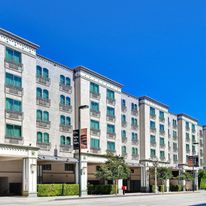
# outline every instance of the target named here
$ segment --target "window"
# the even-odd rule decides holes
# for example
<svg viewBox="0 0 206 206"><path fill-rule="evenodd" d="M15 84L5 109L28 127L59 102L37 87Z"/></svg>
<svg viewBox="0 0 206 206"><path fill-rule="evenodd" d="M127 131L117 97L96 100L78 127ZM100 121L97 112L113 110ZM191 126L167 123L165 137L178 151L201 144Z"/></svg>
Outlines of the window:
<svg viewBox="0 0 206 206"><path fill-rule="evenodd" d="M50 144L49 143L49 134L48 133L44 133L44 143Z"/></svg>
<svg viewBox="0 0 206 206"><path fill-rule="evenodd" d="M195 153L196 152L195 147L193 144L192 148L192 152Z"/></svg>
<svg viewBox="0 0 206 206"><path fill-rule="evenodd" d="M37 143L44 143L49 144L49 134L47 133L37 132Z"/></svg>
<svg viewBox="0 0 206 206"><path fill-rule="evenodd" d="M61 136L60 137L60 145L71 145L71 138L70 137L66 137L63 135Z"/></svg>
<svg viewBox="0 0 206 206"><path fill-rule="evenodd" d="M131 110L133 111L137 111L137 104L133 103L131 103Z"/></svg>
<svg viewBox="0 0 206 206"><path fill-rule="evenodd" d="M65 96L64 95L60 95L60 103L61 105L65 105Z"/></svg>
<svg viewBox="0 0 206 206"><path fill-rule="evenodd" d="M173 130L173 137L177 137L177 132Z"/></svg>
<svg viewBox="0 0 206 206"><path fill-rule="evenodd" d="M66 86L71 86L71 79L68 77L66 77Z"/></svg>
<svg viewBox="0 0 206 206"><path fill-rule="evenodd" d="M173 119L173 127L176 127L177 125L177 121Z"/></svg>
<svg viewBox="0 0 206 206"><path fill-rule="evenodd" d="M178 159L176 154L174 154L173 156L173 160L175 163Z"/></svg>
<svg viewBox="0 0 206 206"><path fill-rule="evenodd" d="M21 126L16 125L6 124L6 137L15 138L21 138L22 136Z"/></svg>
<svg viewBox="0 0 206 206"><path fill-rule="evenodd" d="M195 126L196 125L192 124L192 131L195 131Z"/></svg>
<svg viewBox="0 0 206 206"><path fill-rule="evenodd" d="M19 112L23 111L22 110L22 105L20 101L8 98L6 98L6 111Z"/></svg>
<svg viewBox="0 0 206 206"><path fill-rule="evenodd" d="M150 152L150 156L153 157L151 158L156 157L156 150L155 149L151 149Z"/></svg>
<svg viewBox="0 0 206 206"><path fill-rule="evenodd" d="M92 111L99 112L99 103L91 101L91 106L90 107Z"/></svg>
<svg viewBox="0 0 206 206"><path fill-rule="evenodd" d="M159 126L160 132L164 132L164 125L160 124Z"/></svg>
<svg viewBox="0 0 206 206"><path fill-rule="evenodd" d="M151 116L155 116L155 108L151 107L150 108L150 114Z"/></svg>
<svg viewBox="0 0 206 206"><path fill-rule="evenodd" d="M6 48L6 61L9 62L19 65L21 64L21 53L12 49L8 48Z"/></svg>
<svg viewBox="0 0 206 206"><path fill-rule="evenodd" d="M44 79L48 79L49 77L49 72L47 68L43 68L43 75L42 75Z"/></svg>
<svg viewBox="0 0 206 206"><path fill-rule="evenodd" d="M132 117L131 120L132 127L133 126L137 126L137 119Z"/></svg>
<svg viewBox="0 0 206 206"><path fill-rule="evenodd" d="M189 133L186 133L186 140L189 141L190 137Z"/></svg>
<svg viewBox="0 0 206 206"><path fill-rule="evenodd" d="M21 77L19 77L15 75L8 73L6 73L6 80L5 84L8 86L11 86L17 88L22 88L22 82Z"/></svg>
<svg viewBox="0 0 206 206"><path fill-rule="evenodd" d="M37 121L40 121L49 122L49 113L47 111L43 111L43 113L41 110L37 110L37 117L36 115Z"/></svg>
<svg viewBox="0 0 206 206"><path fill-rule="evenodd" d="M91 149L100 149L100 140L99 139L91 138L90 145Z"/></svg>
<svg viewBox="0 0 206 206"><path fill-rule="evenodd" d="M190 151L190 147L189 144L186 144L186 151L189 152Z"/></svg>
<svg viewBox="0 0 206 206"><path fill-rule="evenodd" d="M126 131L124 130L122 130L121 135L123 139L126 138Z"/></svg>
<svg viewBox="0 0 206 206"><path fill-rule="evenodd" d="M156 137L154 135L150 135L150 142L155 143L156 141Z"/></svg>
<svg viewBox="0 0 206 206"><path fill-rule="evenodd" d="M49 113L46 111L44 111L43 114L43 120L44 122L48 122L49 120Z"/></svg>
<svg viewBox="0 0 206 206"><path fill-rule="evenodd" d="M60 85L65 85L65 76L61 75L60 76Z"/></svg>
<svg viewBox="0 0 206 206"><path fill-rule="evenodd" d="M115 95L114 91L107 89L107 98L111 100L114 100L115 99Z"/></svg>
<svg viewBox="0 0 206 206"><path fill-rule="evenodd" d="M110 124L107 124L107 133L115 134L115 126Z"/></svg>
<svg viewBox="0 0 206 206"><path fill-rule="evenodd" d="M196 138L195 135L192 135L192 142L195 143L196 142Z"/></svg>
<svg viewBox="0 0 206 206"><path fill-rule="evenodd" d="M66 97L66 105L69 106L71 105L71 101L70 97Z"/></svg>
<svg viewBox="0 0 206 206"><path fill-rule="evenodd" d="M151 129L155 129L155 122L154 121L150 121L150 127Z"/></svg>
<svg viewBox="0 0 206 206"><path fill-rule="evenodd" d="M42 132L37 132L37 143L42 143L43 141L43 137Z"/></svg>
<svg viewBox="0 0 206 206"><path fill-rule="evenodd" d="M44 89L42 92L42 89L38 87L36 90L36 93L37 99L43 99L48 100L49 98L49 94L48 90Z"/></svg>
<svg viewBox="0 0 206 206"><path fill-rule="evenodd" d="M160 145L164 146L165 144L164 138L162 137L160 137Z"/></svg>
<svg viewBox="0 0 206 206"><path fill-rule="evenodd" d="M187 129L191 128L189 126L189 122L185 122L186 129Z"/></svg>
<svg viewBox="0 0 206 206"><path fill-rule="evenodd" d="M75 169L75 165L74 164L70 164L66 163L64 165L64 170L66 171L73 172L74 174Z"/></svg>
<svg viewBox="0 0 206 206"><path fill-rule="evenodd" d="M132 141L137 141L138 140L137 133L133 133L132 131Z"/></svg>
<svg viewBox="0 0 206 206"><path fill-rule="evenodd" d="M99 94L99 85L96 84L92 82L90 82L90 92L92 93Z"/></svg>
<svg viewBox="0 0 206 206"><path fill-rule="evenodd" d="M160 119L164 119L164 112L160 111L159 112L159 117Z"/></svg>
<svg viewBox="0 0 206 206"><path fill-rule="evenodd" d="M132 156L138 156L138 149L134 147L132 147Z"/></svg>
<svg viewBox="0 0 206 206"><path fill-rule="evenodd" d="M99 122L94 120L91 120L90 123L90 128L92 129L99 130L100 126L99 128Z"/></svg>
<svg viewBox="0 0 206 206"><path fill-rule="evenodd" d="M41 77L42 75L42 68L38 65L37 64L36 71L36 75L37 77Z"/></svg>
<svg viewBox="0 0 206 206"><path fill-rule="evenodd" d="M160 151L160 158L165 158L165 152L164 151Z"/></svg>
<svg viewBox="0 0 206 206"><path fill-rule="evenodd" d="M107 107L107 115L110 116L114 117L115 115L115 109L111 107Z"/></svg>
<svg viewBox="0 0 206 206"><path fill-rule="evenodd" d="M108 141L107 144L107 150L112 151L114 152L115 150L115 142Z"/></svg>
<svg viewBox="0 0 206 206"><path fill-rule="evenodd" d="M44 89L43 92L43 99L48 100L49 98L49 94L48 90Z"/></svg>
<svg viewBox="0 0 206 206"><path fill-rule="evenodd" d="M122 146L122 155L128 154L127 153L126 146Z"/></svg>
<svg viewBox="0 0 206 206"><path fill-rule="evenodd" d="M60 85L64 85L69 87L71 84L71 79L68 77L64 78L66 77L64 75L60 75Z"/></svg>
<svg viewBox="0 0 206 206"><path fill-rule="evenodd" d="M127 100L123 99L122 98L121 103L122 108L126 107L126 101Z"/></svg>
<svg viewBox="0 0 206 206"><path fill-rule="evenodd" d="M121 119L122 123L125 123L126 121L126 115L121 115Z"/></svg>
<svg viewBox="0 0 206 206"><path fill-rule="evenodd" d="M173 150L177 150L177 143L173 143Z"/></svg>
<svg viewBox="0 0 206 206"><path fill-rule="evenodd" d="M42 97L42 89L41 88L37 88L36 91L36 93L37 99L41 99Z"/></svg>
<svg viewBox="0 0 206 206"><path fill-rule="evenodd" d="M46 165L42 165L42 170L47 170L48 171L52 170L51 164L44 164Z"/></svg>

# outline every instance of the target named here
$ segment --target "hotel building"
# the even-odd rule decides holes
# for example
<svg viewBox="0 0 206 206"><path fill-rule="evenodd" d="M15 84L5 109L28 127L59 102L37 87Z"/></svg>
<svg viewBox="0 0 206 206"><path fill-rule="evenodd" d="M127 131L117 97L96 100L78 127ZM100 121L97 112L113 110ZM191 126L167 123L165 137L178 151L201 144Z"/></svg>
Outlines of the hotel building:
<svg viewBox="0 0 206 206"><path fill-rule="evenodd" d="M105 155L109 152L115 155L123 156L131 169L131 176L126 180L119 180L119 190L122 184L128 185L128 192L149 191L149 187L152 183L149 177L149 169L156 160L161 166L172 167L174 171L185 170L190 170L187 160L190 155L199 155L199 166L195 171L206 166L206 156L205 152L206 144L206 127L199 125L197 120L184 114L171 114L168 106L146 96L138 97L125 93L122 85L83 66L79 66L71 69L54 61L39 55L36 52L39 46L5 30L0 29L0 75L1 79L0 86L0 162L3 166L0 170L0 194L21 194L27 196L36 196L37 183L78 183L78 152L73 150L73 130L79 128L78 109L80 105L88 105L89 109L81 110L80 126L87 129L87 148L82 150L81 164L82 192L87 194L87 184L111 184L110 180L105 182L96 178L95 174L101 164L106 161Z"/></svg>

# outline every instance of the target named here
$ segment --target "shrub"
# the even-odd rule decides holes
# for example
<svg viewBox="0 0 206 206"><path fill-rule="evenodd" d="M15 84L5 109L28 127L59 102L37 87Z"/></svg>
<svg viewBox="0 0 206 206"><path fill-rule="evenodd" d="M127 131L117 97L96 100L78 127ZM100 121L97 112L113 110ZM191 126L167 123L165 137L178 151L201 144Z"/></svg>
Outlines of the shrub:
<svg viewBox="0 0 206 206"><path fill-rule="evenodd" d="M201 178L200 185L200 189L206 189L206 178Z"/></svg>
<svg viewBox="0 0 206 206"><path fill-rule="evenodd" d="M152 193L155 193L155 185L152 185L151 188Z"/></svg>
<svg viewBox="0 0 206 206"><path fill-rule="evenodd" d="M183 191L183 186L181 185L171 185L170 187L170 191Z"/></svg>
<svg viewBox="0 0 206 206"><path fill-rule="evenodd" d="M63 195L66 196L78 195L79 193L79 185L77 184L64 184L63 187L64 187L63 191Z"/></svg>
<svg viewBox="0 0 206 206"><path fill-rule="evenodd" d="M95 195L100 194L114 194L115 192L115 185L88 185L88 194L97 194Z"/></svg>
<svg viewBox="0 0 206 206"><path fill-rule="evenodd" d="M164 185L160 185L159 187L159 191L162 192L166 192L166 186Z"/></svg>

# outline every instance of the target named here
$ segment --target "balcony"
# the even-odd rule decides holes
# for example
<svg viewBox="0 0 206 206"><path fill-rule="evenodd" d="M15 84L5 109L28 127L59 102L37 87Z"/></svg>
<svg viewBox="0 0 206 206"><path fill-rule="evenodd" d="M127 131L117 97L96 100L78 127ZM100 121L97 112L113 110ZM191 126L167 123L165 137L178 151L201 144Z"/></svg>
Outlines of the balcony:
<svg viewBox="0 0 206 206"><path fill-rule="evenodd" d="M115 115L107 115L107 121L114 122L115 122L115 118L116 120Z"/></svg>
<svg viewBox="0 0 206 206"><path fill-rule="evenodd" d="M165 122L165 118L163 117L159 117L159 121L163 123Z"/></svg>
<svg viewBox="0 0 206 206"><path fill-rule="evenodd" d="M43 106L46 107L50 107L50 101L51 103L50 99L45 99L37 97L36 101L37 105Z"/></svg>
<svg viewBox="0 0 206 206"><path fill-rule="evenodd" d="M138 125L132 124L131 127L132 130L137 130L138 129Z"/></svg>
<svg viewBox="0 0 206 206"><path fill-rule="evenodd" d="M23 142L23 137L17 137L5 136L5 143L8 144L6 143L13 144L23 145L24 141Z"/></svg>
<svg viewBox="0 0 206 206"><path fill-rule="evenodd" d="M37 142L37 147L41 148L40 149L40 150L49 151L51 148L51 143L46 143L40 142L42 143Z"/></svg>
<svg viewBox="0 0 206 206"><path fill-rule="evenodd" d="M90 151L91 152L95 154L100 154L101 153L101 149L99 148L92 148L91 146Z"/></svg>
<svg viewBox="0 0 206 206"><path fill-rule="evenodd" d="M98 111L90 109L90 114L91 116L96 118L100 118L100 111Z"/></svg>
<svg viewBox="0 0 206 206"><path fill-rule="evenodd" d="M22 73L23 69L23 64L17 64L12 61L9 61L5 59L4 64L5 68L8 69L21 73Z"/></svg>
<svg viewBox="0 0 206 206"><path fill-rule="evenodd" d="M107 138L110 139L115 139L116 137L116 133L107 132Z"/></svg>
<svg viewBox="0 0 206 206"><path fill-rule="evenodd" d="M71 113L72 111L72 106L70 105L65 105L60 103L59 106L59 110L64 112Z"/></svg>
<svg viewBox="0 0 206 206"><path fill-rule="evenodd" d="M156 114L154 114L150 113L150 118L152 119L156 119Z"/></svg>
<svg viewBox="0 0 206 206"><path fill-rule="evenodd" d="M185 127L186 131L190 131L190 127L186 127L186 129Z"/></svg>
<svg viewBox="0 0 206 206"><path fill-rule="evenodd" d="M60 132L71 133L72 131L72 126L70 125L66 125L60 124L59 126Z"/></svg>
<svg viewBox="0 0 206 206"><path fill-rule="evenodd" d="M192 152L192 155L196 155L197 153L196 149L195 151L194 149Z"/></svg>
<svg viewBox="0 0 206 206"><path fill-rule="evenodd" d="M160 148L163 149L165 148L165 144L160 144Z"/></svg>
<svg viewBox="0 0 206 206"><path fill-rule="evenodd" d="M133 110L135 109L131 110L131 114L134 116L137 116L138 114L138 110Z"/></svg>
<svg viewBox="0 0 206 206"><path fill-rule="evenodd" d="M122 157L127 158L128 155L127 152L123 152L122 155Z"/></svg>
<svg viewBox="0 0 206 206"><path fill-rule="evenodd" d="M190 149L186 149L186 153L190 153Z"/></svg>
<svg viewBox="0 0 206 206"><path fill-rule="evenodd" d="M16 87L12 85L5 84L5 92L8 94L10 94L21 97L22 95L23 97L23 88L19 87Z"/></svg>
<svg viewBox="0 0 206 206"><path fill-rule="evenodd" d="M116 150L108 149L105 151L109 154L113 154L113 156L116 152Z"/></svg>
<svg viewBox="0 0 206 206"><path fill-rule="evenodd" d="M138 145L139 142L138 139L132 139L132 144L134 145Z"/></svg>
<svg viewBox="0 0 206 206"><path fill-rule="evenodd" d="M122 125L123 128L127 127L127 121L122 121L121 125Z"/></svg>
<svg viewBox="0 0 206 206"><path fill-rule="evenodd" d="M167 159L164 157L160 157L161 162L162 161L165 161Z"/></svg>
<svg viewBox="0 0 206 206"><path fill-rule="evenodd" d="M152 133L156 133L156 128L150 128L150 132Z"/></svg>
<svg viewBox="0 0 206 206"><path fill-rule="evenodd" d="M67 85L61 84L59 84L59 90L63 92L65 92L69 94L73 93L72 92L72 87Z"/></svg>
<svg viewBox="0 0 206 206"><path fill-rule="evenodd" d="M10 110L6 110L5 113L5 117L8 119L16 120L21 121L23 120L23 112L19 112Z"/></svg>
<svg viewBox="0 0 206 206"><path fill-rule="evenodd" d="M107 104L111 104L109 105L115 106L116 102L115 99L107 98Z"/></svg>
<svg viewBox="0 0 206 206"><path fill-rule="evenodd" d="M178 150L178 148L177 147L173 147L173 152L177 152Z"/></svg>
<svg viewBox="0 0 206 206"><path fill-rule="evenodd" d="M161 135L165 135L165 130L161 130L159 131Z"/></svg>
<svg viewBox="0 0 206 206"><path fill-rule="evenodd" d="M173 128L176 129L177 127L177 125L175 124L173 124Z"/></svg>
<svg viewBox="0 0 206 206"><path fill-rule="evenodd" d="M192 133L195 133L196 131L197 130L193 128L192 131Z"/></svg>
<svg viewBox="0 0 206 206"><path fill-rule="evenodd" d="M186 142L190 142L190 138L186 138Z"/></svg>
<svg viewBox="0 0 206 206"><path fill-rule="evenodd" d="M127 141L127 137L122 137L122 143L126 143Z"/></svg>
<svg viewBox="0 0 206 206"><path fill-rule="evenodd" d="M156 147L156 141L150 141L150 146L152 147Z"/></svg>
<svg viewBox="0 0 206 206"><path fill-rule="evenodd" d="M177 135L174 135L173 133L173 140L177 140Z"/></svg>
<svg viewBox="0 0 206 206"><path fill-rule="evenodd" d="M50 127L51 122L49 121L40 120L36 120L36 126L40 128L42 128L49 129Z"/></svg>
<svg viewBox="0 0 206 206"><path fill-rule="evenodd" d="M73 151L73 147L70 145L60 145L60 152L72 153L71 152Z"/></svg>
<svg viewBox="0 0 206 206"><path fill-rule="evenodd" d="M101 95L100 94L100 93L91 92L90 90L90 98L98 100L100 100Z"/></svg>
<svg viewBox="0 0 206 206"><path fill-rule="evenodd" d="M99 129L95 129L91 128L90 130L90 134L96 136L98 136L99 137L101 132L100 131Z"/></svg>
<svg viewBox="0 0 206 206"><path fill-rule="evenodd" d="M121 107L122 112L125 112L123 113L127 112L127 107L123 105Z"/></svg>
<svg viewBox="0 0 206 206"><path fill-rule="evenodd" d="M132 154L132 160L136 160L139 159L139 155L137 154Z"/></svg>
<svg viewBox="0 0 206 206"><path fill-rule="evenodd" d="M173 163L176 164L178 163L178 160L174 159L176 160L173 160Z"/></svg>
<svg viewBox="0 0 206 206"><path fill-rule="evenodd" d="M46 78L42 76L36 76L36 82L38 83L46 86L50 86L50 78Z"/></svg>

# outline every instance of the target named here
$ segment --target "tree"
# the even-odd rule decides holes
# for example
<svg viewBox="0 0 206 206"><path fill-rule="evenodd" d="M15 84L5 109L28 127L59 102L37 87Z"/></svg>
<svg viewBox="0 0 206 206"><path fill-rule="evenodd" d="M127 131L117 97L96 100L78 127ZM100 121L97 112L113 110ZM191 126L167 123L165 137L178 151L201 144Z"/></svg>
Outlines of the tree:
<svg viewBox="0 0 206 206"><path fill-rule="evenodd" d="M200 187L200 189L206 189L206 171L204 168L203 170L199 170L198 178Z"/></svg>
<svg viewBox="0 0 206 206"><path fill-rule="evenodd" d="M126 179L128 178L130 174L130 170L123 157L111 155L107 155L107 162L106 160L105 164L102 164L96 174L97 177L100 178L108 180L113 180L115 183L115 188L116 188L115 192L117 195L117 183L119 179Z"/></svg>

